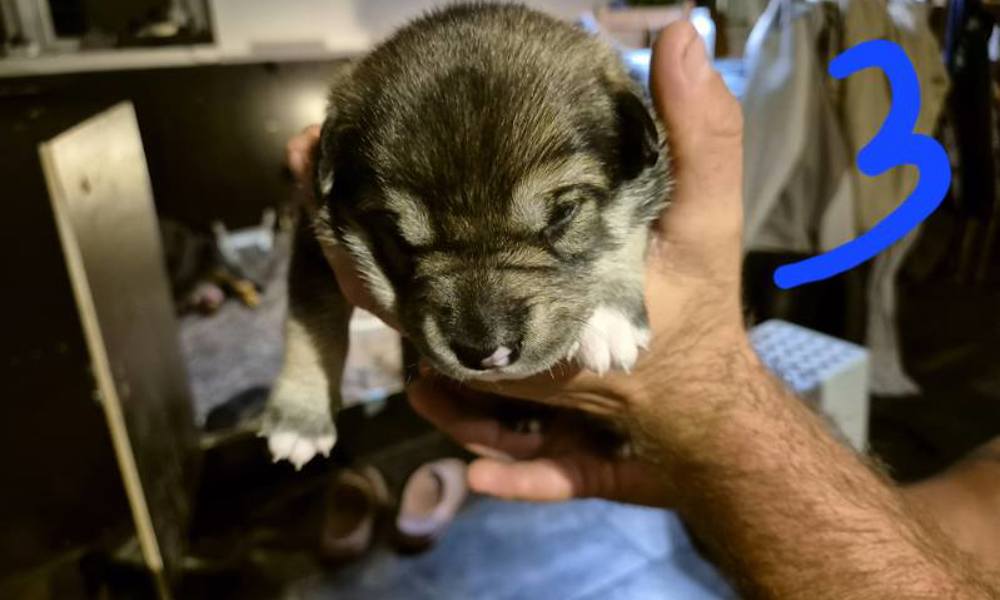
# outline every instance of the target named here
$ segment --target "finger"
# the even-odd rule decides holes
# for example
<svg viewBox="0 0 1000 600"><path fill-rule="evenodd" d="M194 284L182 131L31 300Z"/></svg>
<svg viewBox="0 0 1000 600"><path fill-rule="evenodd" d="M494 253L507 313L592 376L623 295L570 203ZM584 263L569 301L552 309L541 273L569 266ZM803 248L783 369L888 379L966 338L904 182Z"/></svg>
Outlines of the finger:
<svg viewBox="0 0 1000 600"><path fill-rule="evenodd" d="M723 138L730 148L738 148L742 130L742 116L739 103L729 91L722 78L714 68L703 40L689 22L682 21L671 24L661 32L654 45L650 73L650 87L655 108L669 130L674 144L681 144L681 158L695 160L698 156L683 147L691 143L719 143L713 138Z"/></svg>
<svg viewBox="0 0 1000 600"><path fill-rule="evenodd" d="M311 125L292 138L286 146L286 163L293 174L300 182L309 180L312 175L315 148L319 141L321 129L319 125Z"/></svg>
<svg viewBox="0 0 1000 600"><path fill-rule="evenodd" d="M471 463L467 472L468 485L475 492L512 500L544 502L566 501L573 498L594 497L646 505L666 507L670 504L670 492L657 472L649 465L636 461L612 461L581 453L559 457L513 462L482 458Z"/></svg>
<svg viewBox="0 0 1000 600"><path fill-rule="evenodd" d="M726 226L721 233L728 235L742 224L741 210L742 160L742 113L739 105L713 67L702 39L689 22L677 22L664 29L655 43L650 74L650 85L655 107L667 128L671 143L675 175L674 203L664 224L676 223L679 212L699 222L686 228L700 236L720 230L720 223ZM688 204L696 204L696 210L688 212Z"/></svg>
<svg viewBox="0 0 1000 600"><path fill-rule="evenodd" d="M546 372L518 380L487 381L471 380L465 383L471 388L489 394L524 400L536 401L556 405L565 405L569 403L563 396L567 384L577 377L580 372L578 368L560 364L553 368L552 372Z"/></svg>
<svg viewBox="0 0 1000 600"><path fill-rule="evenodd" d="M480 454L475 447L482 446L498 451L511 458L522 458L536 455L544 444L544 435L538 431L516 432L504 426L497 417L479 408L473 395L461 391L453 386L444 385L439 379L424 377L411 384L407 390L407 395L414 410L457 442Z"/></svg>
<svg viewBox="0 0 1000 600"><path fill-rule="evenodd" d="M613 417L621 414L626 407L624 399L629 395L629 387L635 384L626 374L612 373L600 375L568 365L560 365L551 371L520 380L507 380L494 382L474 381L466 382L470 388L496 395L532 401L554 406L568 408L603 417Z"/></svg>
<svg viewBox="0 0 1000 600"><path fill-rule="evenodd" d="M563 501L582 496L577 483L571 474L562 464L552 459L541 459L511 463L488 458L481 458L470 463L467 473L469 487L475 492L512 500L547 502Z"/></svg>

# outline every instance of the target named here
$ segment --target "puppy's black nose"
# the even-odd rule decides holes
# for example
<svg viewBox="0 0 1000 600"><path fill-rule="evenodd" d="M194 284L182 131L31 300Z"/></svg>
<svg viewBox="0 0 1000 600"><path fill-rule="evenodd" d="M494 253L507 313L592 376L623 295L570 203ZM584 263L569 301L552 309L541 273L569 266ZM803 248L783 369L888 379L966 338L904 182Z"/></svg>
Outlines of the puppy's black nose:
<svg viewBox="0 0 1000 600"><path fill-rule="evenodd" d="M516 361L519 355L518 348L518 343L514 342L496 345L489 347L485 345L472 346L459 342L451 342L451 348L462 365L472 370L492 370L508 366Z"/></svg>

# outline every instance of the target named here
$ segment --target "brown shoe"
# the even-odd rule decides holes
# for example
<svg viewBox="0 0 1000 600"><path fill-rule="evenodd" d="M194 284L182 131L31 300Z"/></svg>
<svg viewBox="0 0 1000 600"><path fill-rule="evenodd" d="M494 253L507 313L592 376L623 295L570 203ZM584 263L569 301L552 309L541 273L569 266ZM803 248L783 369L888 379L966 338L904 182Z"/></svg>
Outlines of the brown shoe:
<svg viewBox="0 0 1000 600"><path fill-rule="evenodd" d="M360 557L370 546L378 513L389 504L389 496L385 482L380 473L374 467L369 466L357 470L345 469L337 473L327 489L326 508L320 541L320 553L325 559L336 562L346 561Z"/></svg>
<svg viewBox="0 0 1000 600"><path fill-rule="evenodd" d="M396 521L397 539L402 550L417 551L428 548L440 535L452 521L467 495L466 474L466 465L462 460L455 458L447 458L422 465L411 474L403 489L399 511Z"/></svg>

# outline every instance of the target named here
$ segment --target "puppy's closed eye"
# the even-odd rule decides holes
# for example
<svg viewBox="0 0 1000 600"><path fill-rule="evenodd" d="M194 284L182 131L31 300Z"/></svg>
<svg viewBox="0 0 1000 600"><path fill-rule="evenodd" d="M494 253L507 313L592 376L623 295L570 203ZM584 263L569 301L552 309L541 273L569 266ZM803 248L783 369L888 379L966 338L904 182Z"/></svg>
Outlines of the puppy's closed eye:
<svg viewBox="0 0 1000 600"><path fill-rule="evenodd" d="M560 241L576 222L581 219L584 207L589 204L601 204L607 193L597 186L583 184L566 186L558 189L551 194L552 206L549 210L547 224L542 233L544 238L550 243Z"/></svg>
<svg viewBox="0 0 1000 600"><path fill-rule="evenodd" d="M550 214L549 221L542 234L549 240L554 241L563 235L579 212L580 206L579 202L565 202L556 205Z"/></svg>
<svg viewBox="0 0 1000 600"><path fill-rule="evenodd" d="M363 218L369 223L369 230L375 243L374 247L375 253L379 260L389 272L398 277L411 272L413 268L412 253L414 248L403 236L399 227L396 214L386 211L371 211L364 214Z"/></svg>

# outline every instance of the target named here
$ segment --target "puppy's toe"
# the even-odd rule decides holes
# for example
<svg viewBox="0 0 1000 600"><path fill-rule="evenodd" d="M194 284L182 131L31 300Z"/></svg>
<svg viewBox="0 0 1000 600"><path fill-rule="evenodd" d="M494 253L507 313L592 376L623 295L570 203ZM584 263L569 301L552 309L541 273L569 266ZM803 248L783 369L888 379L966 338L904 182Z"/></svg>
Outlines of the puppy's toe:
<svg viewBox="0 0 1000 600"><path fill-rule="evenodd" d="M610 348L607 342L607 332L597 328L597 324L592 319L585 328L581 337L577 357L579 363L586 369L602 374L609 370L611 363Z"/></svg>
<svg viewBox="0 0 1000 600"><path fill-rule="evenodd" d="M272 403L267 412L260 434L268 439L268 447L275 463L286 459L298 470L318 455L328 456L336 442L336 431L328 414L316 413L300 408L291 409Z"/></svg>
<svg viewBox="0 0 1000 600"><path fill-rule="evenodd" d="M581 366L597 373L602 374L612 369L631 370L638 358L640 350L647 347L650 337L648 328L634 324L631 320L618 310L606 307L600 307L593 314L582 331L576 357Z"/></svg>

